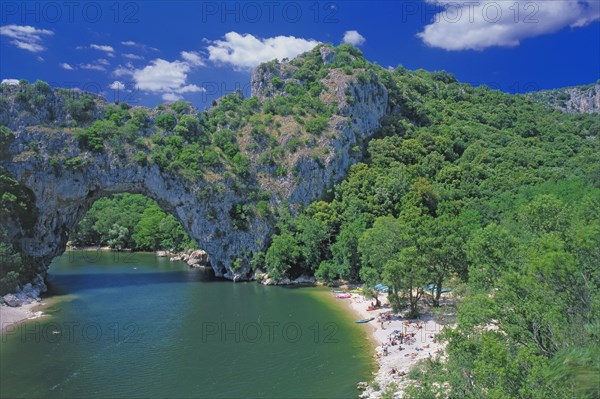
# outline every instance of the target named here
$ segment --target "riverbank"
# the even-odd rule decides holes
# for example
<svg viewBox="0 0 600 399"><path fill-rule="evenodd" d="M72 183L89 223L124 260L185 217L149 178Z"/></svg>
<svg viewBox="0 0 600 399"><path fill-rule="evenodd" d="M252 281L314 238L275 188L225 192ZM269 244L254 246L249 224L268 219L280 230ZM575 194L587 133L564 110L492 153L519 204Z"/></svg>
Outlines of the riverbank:
<svg viewBox="0 0 600 399"><path fill-rule="evenodd" d="M0 333L2 333L6 330L15 325L28 320L36 319L43 316L43 312L39 309L45 304L41 302L33 302L28 304L24 304L18 307L12 307L5 305L0 305Z"/></svg>
<svg viewBox="0 0 600 399"><path fill-rule="evenodd" d="M358 320L374 318L371 322L360 324L370 332L370 341L374 347L375 357L379 369L374 373L372 381L361 382L357 386L363 390L360 398L379 399L385 393L392 393L394 398L401 398L405 387L419 382L410 379L408 375L411 368L418 363L438 356L443 357L444 353L444 346L437 338L443 327L454 323L454 315L451 307L448 312L438 312L434 315L430 308L421 308L421 316L417 319L409 319L404 317L406 310L394 314L385 297L380 298L382 308L375 310L367 310L373 303L362 295L357 293L352 293L350 298L342 299L335 298L338 294L332 293L332 299L343 303L345 308ZM450 303L452 299L445 299L442 305Z"/></svg>

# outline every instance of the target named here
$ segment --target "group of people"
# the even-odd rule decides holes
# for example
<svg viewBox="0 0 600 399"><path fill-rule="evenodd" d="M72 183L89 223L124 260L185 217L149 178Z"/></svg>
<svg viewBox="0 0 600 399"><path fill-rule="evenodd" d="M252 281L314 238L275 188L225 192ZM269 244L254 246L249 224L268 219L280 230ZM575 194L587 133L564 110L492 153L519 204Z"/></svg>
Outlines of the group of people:
<svg viewBox="0 0 600 399"><path fill-rule="evenodd" d="M384 324L386 321L388 325L391 324L392 318L392 313L390 312L386 312L384 313L380 313L377 317L377 322L380 323L380 326L382 330L385 330Z"/></svg>
<svg viewBox="0 0 600 399"><path fill-rule="evenodd" d="M405 376L407 373L405 371L401 371L399 372L394 368L393 367L390 371L390 375L394 378L400 377L401 376Z"/></svg>

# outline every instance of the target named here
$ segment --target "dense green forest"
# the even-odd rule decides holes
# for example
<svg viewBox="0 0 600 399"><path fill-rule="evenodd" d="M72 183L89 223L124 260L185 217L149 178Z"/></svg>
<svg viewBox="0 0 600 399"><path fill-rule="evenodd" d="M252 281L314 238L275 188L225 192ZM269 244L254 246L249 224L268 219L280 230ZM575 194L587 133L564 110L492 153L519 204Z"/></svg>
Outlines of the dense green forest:
<svg viewBox="0 0 600 399"><path fill-rule="evenodd" d="M460 297L456 328L446 330L447 360L433 359L411 373L422 384L406 393L413 398L597 398L600 369L600 121L598 114L568 115L527 98L460 83L448 72L409 71L401 66L391 70L366 62L358 49L344 45L337 47L334 64L324 65L318 48L292 61L298 83L286 83L275 76L268 86L287 95L273 96L263 102L237 93L224 97L206 112L197 112L183 102L158 107L150 113L121 104L106 107L103 119L84 125L93 104L70 104L82 113L81 128L75 132L81 146L91 151L126 151L135 147L137 163L152 164L190 179L216 172L238 179L237 189L247 192L248 203L238 204L230 213L240 230L250 215L265 217L277 211L277 230L264 252L253 255L252 268L265 270L274 278L311 273L326 281L341 279L365 282L368 288L382 282L390 286L389 298L396 309L406 309L415 317L424 303L439 307L440 297L422 290L423 285L451 286ZM327 131L327 120L337 111L318 98L330 69L338 68L360 80L379 79L388 90L390 110L375 138L354 150L362 153L363 162L353 165L345 179L333 187L327 197L297 212L270 208L267 195L249 178L250 159L256 159L263 175L283 176L290 172L285 164L289 154L308 148L316 159L323 156L315 138ZM80 244L105 244L143 249L182 248L189 242L179 225L149 200L127 194L96 202L72 238ZM0 211L20 209L27 218L27 201L19 201L16 187L3 196ZM273 138L289 123L301 126L295 139L282 146ZM77 159L57 160L72 168L81 167ZM10 269L17 273L19 261L15 258ZM12 185L9 177L3 175L3 184ZM353 102L353 93L347 92L348 101Z"/></svg>
<svg viewBox="0 0 600 399"><path fill-rule="evenodd" d="M399 111L385 120L377 138L369 142L363 163L353 165L346 179L334 188L334 200L315 202L297 217L283 215L269 249L255 258L255 267L264 267L274 276L314 273L325 281L339 278L364 281L369 287L382 281L390 286L389 298L396 308L406 308L416 316L419 300L438 307L440 296L421 291L430 282L440 287L451 284L463 299L458 309L458 327L445 333L448 344L448 361L433 360L411 375L424 383L408 393L413 398L535 398L598 397L600 374L600 174L600 118L597 114L569 116L522 97L458 83L447 73L410 72L402 68L386 71L373 67L390 92L390 105Z"/></svg>
<svg viewBox="0 0 600 399"><path fill-rule="evenodd" d="M96 201L69 237L74 246L108 246L115 249L129 249L145 251L167 250L178 251L188 248L192 248L196 245L187 234L181 225L173 216L162 211L156 202L147 197L137 194L119 194Z"/></svg>

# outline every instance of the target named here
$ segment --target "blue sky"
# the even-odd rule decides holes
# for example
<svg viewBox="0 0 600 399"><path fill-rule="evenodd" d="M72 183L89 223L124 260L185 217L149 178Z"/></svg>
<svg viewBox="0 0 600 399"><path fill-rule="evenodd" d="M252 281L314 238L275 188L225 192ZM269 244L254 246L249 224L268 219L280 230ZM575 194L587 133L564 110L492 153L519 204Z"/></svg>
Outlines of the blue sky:
<svg viewBox="0 0 600 399"><path fill-rule="evenodd" d="M173 2L150 1L98 2L0 2L0 79L40 79L61 87L77 87L101 94L111 101L117 98L135 104L154 106L166 100L187 99L201 108L208 106L212 100L239 87L248 93L251 70L258 63L274 58L292 57L322 41L337 44L347 40L362 49L367 59L386 67L402 65L409 69L446 70L455 74L460 81L487 85L511 93L590 83L600 79L600 2L596 0L492 1L407 0L374 2L358 1L308 2L286 1L248 2L195 1Z"/></svg>

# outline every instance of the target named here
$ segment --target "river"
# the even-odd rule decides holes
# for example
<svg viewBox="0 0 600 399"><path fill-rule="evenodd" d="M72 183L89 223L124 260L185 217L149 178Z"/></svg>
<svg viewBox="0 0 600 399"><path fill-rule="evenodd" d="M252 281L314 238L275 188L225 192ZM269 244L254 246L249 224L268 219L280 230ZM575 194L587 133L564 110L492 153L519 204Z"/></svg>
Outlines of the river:
<svg viewBox="0 0 600 399"><path fill-rule="evenodd" d="M50 296L42 309L47 316L18 325L3 335L0 350L0 397L5 398L242 398L357 398L356 382L369 380L373 366L364 327L354 324L350 315L341 309L324 289L271 287L253 283L235 283L214 280L206 271L191 269L182 263L141 253L80 252L74 251L55 259L49 269Z"/></svg>

